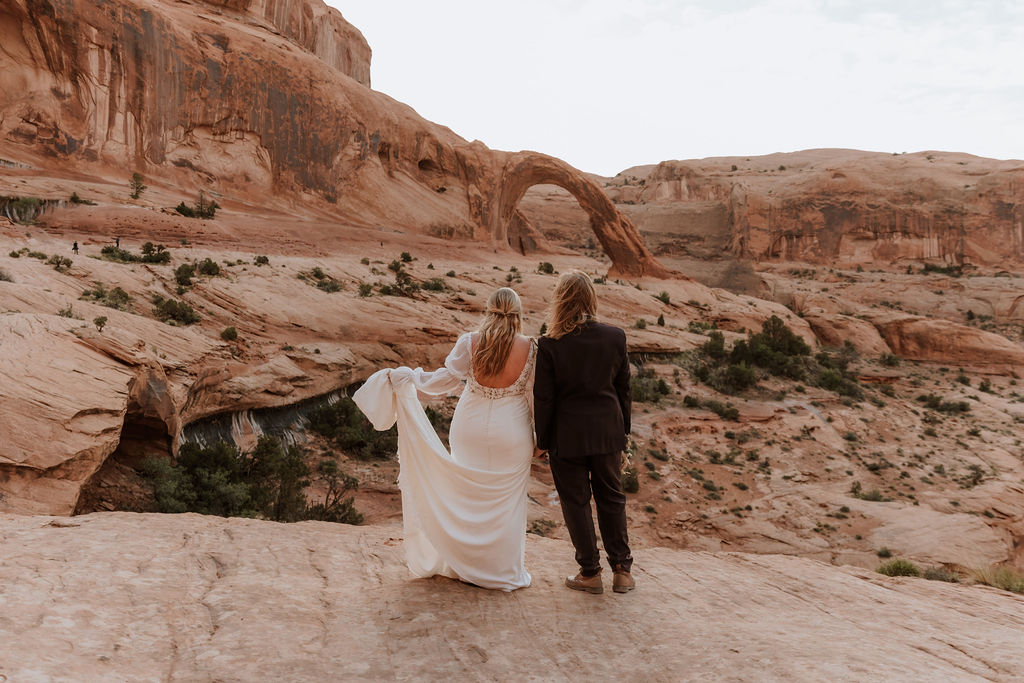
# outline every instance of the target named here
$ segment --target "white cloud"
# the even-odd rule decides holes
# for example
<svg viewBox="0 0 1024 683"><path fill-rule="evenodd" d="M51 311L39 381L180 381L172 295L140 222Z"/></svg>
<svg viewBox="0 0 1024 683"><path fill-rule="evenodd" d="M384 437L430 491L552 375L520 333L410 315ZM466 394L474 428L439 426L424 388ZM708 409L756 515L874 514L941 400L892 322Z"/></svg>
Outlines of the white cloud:
<svg viewBox="0 0 1024 683"><path fill-rule="evenodd" d="M528 0L505 4L447 0L431 3L408 0L328 0L365 34L374 52L373 87L415 107L424 116L498 149L534 149L558 156L584 170L612 174L628 166L675 158L757 154L817 147L852 147L885 151L941 149L1005 158L1024 158L1024 130L1019 123L1024 94L1024 3L1000 1L793 0L680 2L669 0L610 1Z"/></svg>

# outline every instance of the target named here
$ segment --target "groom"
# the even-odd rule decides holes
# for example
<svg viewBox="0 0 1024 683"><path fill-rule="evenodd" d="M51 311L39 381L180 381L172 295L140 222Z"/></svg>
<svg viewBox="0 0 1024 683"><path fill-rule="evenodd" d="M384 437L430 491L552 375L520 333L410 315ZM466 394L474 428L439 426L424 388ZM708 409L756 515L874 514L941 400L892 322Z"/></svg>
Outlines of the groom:
<svg viewBox="0 0 1024 683"><path fill-rule="evenodd" d="M566 587L590 593L603 593L600 560L591 509L591 497L595 499L602 541L613 572L613 591L626 594L636 586L630 572L632 562L626 526L625 497L621 487L622 451L626 448L630 426L631 396L629 363L623 330L597 321L597 301L593 283L584 272L563 273L555 288L547 334L539 339L534 390L537 452L549 452L552 475L560 499L565 523L576 552L575 557L580 569L576 576L565 579Z"/></svg>

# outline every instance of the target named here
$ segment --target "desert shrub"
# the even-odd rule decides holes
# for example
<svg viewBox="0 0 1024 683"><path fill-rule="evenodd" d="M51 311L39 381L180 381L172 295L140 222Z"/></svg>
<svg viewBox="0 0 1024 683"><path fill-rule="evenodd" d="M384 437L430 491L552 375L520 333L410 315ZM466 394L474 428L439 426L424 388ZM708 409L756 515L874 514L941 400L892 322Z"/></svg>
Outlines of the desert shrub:
<svg viewBox="0 0 1024 683"><path fill-rule="evenodd" d="M1000 565L986 568L971 569L969 573L972 579L977 583L1017 593L1024 593L1024 573L1010 566Z"/></svg>
<svg viewBox="0 0 1024 683"><path fill-rule="evenodd" d="M324 271L318 266L311 269L310 273L312 277L318 280L321 280L327 277Z"/></svg>
<svg viewBox="0 0 1024 683"><path fill-rule="evenodd" d="M898 355L891 353L883 353L879 360L881 364L888 367L894 367L899 365L901 359Z"/></svg>
<svg viewBox="0 0 1024 683"><path fill-rule="evenodd" d="M538 272L542 274L551 274L555 273L553 265L549 262L541 262L538 266Z"/></svg>
<svg viewBox="0 0 1024 683"><path fill-rule="evenodd" d="M13 250L9 252L9 257L14 258L20 258L21 254L21 252L14 250Z"/></svg>
<svg viewBox="0 0 1024 683"><path fill-rule="evenodd" d="M145 185L143 176L139 172L134 172L129 182L129 184L131 191L130 197L133 199L138 199L147 186Z"/></svg>
<svg viewBox="0 0 1024 683"><path fill-rule="evenodd" d="M65 308L59 309L56 314L61 317L70 318L74 318L76 317L74 313L72 305L68 304Z"/></svg>
<svg viewBox="0 0 1024 683"><path fill-rule="evenodd" d="M73 204L88 205L96 205L96 202L89 200L81 198L77 193L78 192L73 192L68 201Z"/></svg>
<svg viewBox="0 0 1024 683"><path fill-rule="evenodd" d="M13 280L7 272L0 268L0 282L13 282Z"/></svg>
<svg viewBox="0 0 1024 683"><path fill-rule="evenodd" d="M892 552L886 547L882 547L875 553L878 557L883 559L887 559L892 557Z"/></svg>
<svg viewBox="0 0 1024 683"><path fill-rule="evenodd" d="M197 271L200 275L211 276L216 276L220 275L220 265L208 257L198 263Z"/></svg>
<svg viewBox="0 0 1024 683"><path fill-rule="evenodd" d="M326 485L326 489L323 502L317 503L308 507L306 513L306 518L324 521L357 525L363 523L363 515L355 509L354 500L351 496L346 497L346 493L358 489L358 479L341 471L337 462L329 459L324 459L319 462L316 470L319 479Z"/></svg>
<svg viewBox="0 0 1024 683"><path fill-rule="evenodd" d="M175 279L177 284L182 287L187 287L193 284L191 277L195 276L195 264L186 263L178 266L175 270Z"/></svg>
<svg viewBox="0 0 1024 683"><path fill-rule="evenodd" d="M432 278L422 284L422 289L429 291L440 292L446 290L447 286L443 278Z"/></svg>
<svg viewBox="0 0 1024 683"><path fill-rule="evenodd" d="M54 254L46 261L47 265L51 265L59 272L63 272L70 268L73 263L73 261L69 258Z"/></svg>
<svg viewBox="0 0 1024 683"><path fill-rule="evenodd" d="M631 379L631 388L633 400L642 403L656 403L660 401L661 397L671 394L671 389L663 379L656 377L654 371L648 368L639 370Z"/></svg>
<svg viewBox="0 0 1024 683"><path fill-rule="evenodd" d="M369 297L372 293L372 285L365 283L360 283L359 288L359 297Z"/></svg>
<svg viewBox="0 0 1024 683"><path fill-rule="evenodd" d="M31 258L34 258L40 260L46 260L48 257L48 255L42 252L32 250L27 252L26 255Z"/></svg>
<svg viewBox="0 0 1024 683"><path fill-rule="evenodd" d="M329 439L340 449L347 454L364 460L389 458L397 454L397 427L381 432L376 431L351 399L345 396L333 403L315 409L308 414L309 427L315 432Z"/></svg>
<svg viewBox="0 0 1024 683"><path fill-rule="evenodd" d="M876 488L866 492L863 490L860 482L855 482L850 489L850 494L854 497L861 500L872 502L890 502L892 499L887 498Z"/></svg>
<svg viewBox="0 0 1024 683"><path fill-rule="evenodd" d="M166 299L158 295L154 295L152 300L154 305L154 315L161 321L174 324L189 325L199 322L201 318L190 305L183 301L172 299Z"/></svg>
<svg viewBox="0 0 1024 683"><path fill-rule="evenodd" d="M101 256L107 260L128 263L140 262L154 264L165 264L171 261L171 253L167 251L164 245L154 245L150 242L146 242L143 246L141 255L110 245L105 246L101 248Z"/></svg>
<svg viewBox="0 0 1024 683"><path fill-rule="evenodd" d="M269 265L269 258L265 255L257 255L254 259L254 265L258 266Z"/></svg>
<svg viewBox="0 0 1024 683"><path fill-rule="evenodd" d="M224 516L263 517L271 520L289 522L305 519L319 519L357 523L362 517L343 499L344 493L356 487L356 482L339 471L336 466L318 466L318 473L329 489L324 502L310 507L303 491L309 484L310 469L305 463L305 453L299 446L285 447L277 437L263 435L252 452L242 453L234 445L221 441L207 447L191 443L182 445L175 462L166 459L152 458L144 462L143 471L152 484L158 510L169 513L194 512Z"/></svg>
<svg viewBox="0 0 1024 683"><path fill-rule="evenodd" d="M215 200L207 201L205 199L204 193L200 191L197 203L192 206L187 206L183 200L175 209L181 215L192 218L213 219L220 206Z"/></svg>
<svg viewBox="0 0 1024 683"><path fill-rule="evenodd" d="M670 305L670 295L665 291L663 291L654 297L666 305Z"/></svg>
<svg viewBox="0 0 1024 683"><path fill-rule="evenodd" d="M171 258L170 252L166 250L165 246L161 244L155 245L151 242L145 242L142 247L142 256L138 260L144 263L159 264L165 264L170 262Z"/></svg>
<svg viewBox="0 0 1024 683"><path fill-rule="evenodd" d="M221 339L225 341L235 341L238 337L238 333L236 327L230 326L222 330L220 334Z"/></svg>
<svg viewBox="0 0 1024 683"><path fill-rule="evenodd" d="M451 270L446 273L446 276L452 278L456 277L456 272L453 270Z"/></svg>
<svg viewBox="0 0 1024 683"><path fill-rule="evenodd" d="M334 293L342 290L342 285L334 279L324 279L316 282L316 287L322 291L330 293Z"/></svg>
<svg viewBox="0 0 1024 683"><path fill-rule="evenodd" d="M659 314L659 316L657 320L657 325L663 327L665 326L666 322L663 314Z"/></svg>
<svg viewBox="0 0 1024 683"><path fill-rule="evenodd" d="M639 490L639 480L637 472L635 468L631 466L627 466L623 471L621 475L621 482L622 490L626 493L637 493Z"/></svg>
<svg viewBox="0 0 1024 683"><path fill-rule="evenodd" d="M692 395L688 394L684 396L683 403L685 407L695 408L700 406L700 400L696 397Z"/></svg>
<svg viewBox="0 0 1024 683"><path fill-rule="evenodd" d="M925 263L920 272L924 274L939 274L954 277L961 277L963 272L962 267L957 265L941 266L929 263Z"/></svg>
<svg viewBox="0 0 1024 683"><path fill-rule="evenodd" d="M390 263L388 269L394 273L394 283L390 285L381 286L381 294L387 295L411 297L420 290L420 285L413 280L411 275L406 271L402 262L395 260Z"/></svg>
<svg viewBox="0 0 1024 683"><path fill-rule="evenodd" d="M99 332L102 332L103 327L105 326L108 320L106 316L99 316L94 318L93 322Z"/></svg>
<svg viewBox="0 0 1024 683"><path fill-rule="evenodd" d="M739 412L737 408L732 405L715 400L704 400L702 405L724 419L734 421L739 419Z"/></svg>
<svg viewBox="0 0 1024 683"><path fill-rule="evenodd" d="M401 252L400 258L403 263L408 263L412 262L413 258L409 252Z"/></svg>
<svg viewBox="0 0 1024 683"><path fill-rule="evenodd" d="M960 583L960 578L957 574L942 567L927 567L923 573L923 579L953 583Z"/></svg>
<svg viewBox="0 0 1024 683"><path fill-rule="evenodd" d="M724 335L716 329L708 333L708 340L700 347L700 351L707 356L714 360L723 360L727 355L725 348Z"/></svg>
<svg viewBox="0 0 1024 683"><path fill-rule="evenodd" d="M647 325L646 321L643 319L639 319L635 321L634 327L637 329L644 329L648 326Z"/></svg>
<svg viewBox="0 0 1024 683"><path fill-rule="evenodd" d="M957 401L949 402L942 400L942 397L932 393L919 395L916 400L921 403L928 409L951 414L961 413L970 411L970 405L965 401Z"/></svg>
<svg viewBox="0 0 1024 683"><path fill-rule="evenodd" d="M915 577L920 577L922 573L919 567L908 560L902 559L894 559L880 565L876 571L881 574L892 577L900 576Z"/></svg>

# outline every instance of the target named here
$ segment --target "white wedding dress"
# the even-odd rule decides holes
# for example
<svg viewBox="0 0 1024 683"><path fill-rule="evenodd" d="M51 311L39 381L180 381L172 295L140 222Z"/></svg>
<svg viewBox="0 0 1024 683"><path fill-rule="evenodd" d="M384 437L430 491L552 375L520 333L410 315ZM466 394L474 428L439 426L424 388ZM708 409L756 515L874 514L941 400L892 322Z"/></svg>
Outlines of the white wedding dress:
<svg viewBox="0 0 1024 683"><path fill-rule="evenodd" d="M416 577L443 575L491 589L512 590L530 585L531 577L524 566L528 480L535 442L532 409L536 345L532 343L523 371L513 384L502 389L480 386L472 372L472 335L461 335L441 369L431 372L403 367L376 372L352 397L377 430L389 429L397 419L399 436L398 452L403 510L404 544L408 567ZM450 426L450 454L437 436L417 397L417 391L431 395L452 394L465 385Z"/></svg>

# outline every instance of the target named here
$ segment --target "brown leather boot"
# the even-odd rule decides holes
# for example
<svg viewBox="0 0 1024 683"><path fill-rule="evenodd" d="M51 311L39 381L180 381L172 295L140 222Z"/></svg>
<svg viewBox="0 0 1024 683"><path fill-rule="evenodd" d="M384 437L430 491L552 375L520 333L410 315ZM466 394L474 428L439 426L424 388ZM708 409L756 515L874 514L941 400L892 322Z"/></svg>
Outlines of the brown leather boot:
<svg viewBox="0 0 1024 683"><path fill-rule="evenodd" d="M565 585L574 590L584 591L593 594L602 594L604 590L600 572L592 577L586 577L580 573L573 577L567 577L565 580Z"/></svg>
<svg viewBox="0 0 1024 683"><path fill-rule="evenodd" d="M622 565L617 565L613 574L613 591L617 593L625 593L631 591L635 588L635 582L628 570L622 569Z"/></svg>

